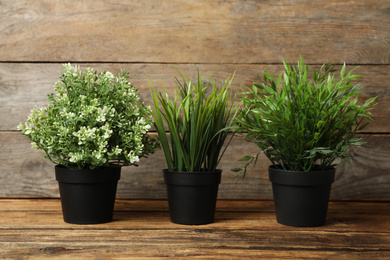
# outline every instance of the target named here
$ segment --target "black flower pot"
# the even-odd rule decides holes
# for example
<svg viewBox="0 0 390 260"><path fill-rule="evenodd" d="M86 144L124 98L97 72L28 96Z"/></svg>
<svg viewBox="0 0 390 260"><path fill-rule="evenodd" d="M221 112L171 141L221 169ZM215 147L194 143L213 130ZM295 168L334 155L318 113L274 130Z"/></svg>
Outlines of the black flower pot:
<svg viewBox="0 0 390 260"><path fill-rule="evenodd" d="M67 168L58 164L55 168L56 178L59 184L60 194L64 221L68 223L77 224L92 224L103 223L112 221L112 218L116 195L117 183L120 178L121 167L103 167L92 170L88 169L81 169Z"/></svg>
<svg viewBox="0 0 390 260"><path fill-rule="evenodd" d="M335 173L335 168L329 170L305 172L297 171L288 171L269 166L269 177L272 185L277 222L284 225L300 227L321 226L325 224L331 185L334 181Z"/></svg>
<svg viewBox="0 0 390 260"><path fill-rule="evenodd" d="M221 170L217 170L213 172L172 172L164 169L164 180L166 184L168 197L169 208L171 221L178 224L195 225L208 224L214 222L214 217L216 205L219 184L221 180Z"/></svg>

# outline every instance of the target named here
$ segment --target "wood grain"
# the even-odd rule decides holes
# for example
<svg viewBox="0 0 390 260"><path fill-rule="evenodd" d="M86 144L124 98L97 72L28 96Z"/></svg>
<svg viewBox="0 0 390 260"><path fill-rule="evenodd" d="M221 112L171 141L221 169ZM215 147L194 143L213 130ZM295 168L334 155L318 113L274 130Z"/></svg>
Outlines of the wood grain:
<svg viewBox="0 0 390 260"><path fill-rule="evenodd" d="M59 76L64 72L61 64L8 63L0 64L0 130L15 130L18 124L25 121L32 108L47 105L47 94L54 92L53 84L59 80ZM237 95L242 89L242 85L250 86L254 82L258 82L257 75L264 71L273 72L277 75L283 71L282 65L254 65L242 64L238 65L228 64L222 65L216 64L212 65L204 64L178 64L174 65L152 64L127 64L123 63L117 64L108 63L98 64L94 63L90 64L83 63L79 65L83 68L90 66L100 71L108 70L116 74L124 67L129 71L133 85L139 89L141 98L148 104L151 100L149 89L149 84L152 80L157 90L162 90L163 86L172 94L176 91L175 77L179 76L177 69L181 71L191 78L195 77L198 68L207 80L213 75L214 80L219 84L235 71L235 75L232 86L233 90ZM374 121L363 131L378 133L390 133L390 126L387 121L390 114L390 77L389 73L390 65L376 66L360 66L355 73L365 76L355 82L365 87L365 91L361 95L361 101L371 97L378 96L378 104L372 111ZM351 69L356 66L351 65L346 68Z"/></svg>
<svg viewBox="0 0 390 260"><path fill-rule="evenodd" d="M176 0L172 1L153 0L145 2L141 1L96 1L90 0L79 2L41 0L32 2L25 0L21 1L5 0L0 4L0 61L44 61L88 61L121 62L206 63L278 63L284 58L288 60L296 59L299 52L310 63L323 63L325 57L339 63L344 62L359 64L388 64L390 60L389 2L385 0L345 1L331 0L319 3L307 0L259 1L242 1L238 0L220 1L195 0L187 1Z"/></svg>
<svg viewBox="0 0 390 260"><path fill-rule="evenodd" d="M47 160L41 157L42 153L31 148L27 138L21 136L19 132L0 132L0 162L0 175L2 180L0 184L0 197L58 197L58 188L54 176L54 166ZM352 166L339 165L336 176L336 180L332 188L331 200L390 200L390 135L364 135L365 144L362 149L356 148L352 151L354 158ZM223 171L223 177L219 192L219 199L272 199L272 193L267 168L269 164L265 157L261 157L257 165L249 168L246 179L234 178L235 174L229 170L242 165L237 160L248 154L253 154L257 151L255 145L243 141L236 136L221 162L220 167ZM166 198L165 186L162 176L162 170L166 164L161 150L141 161L139 167L124 167L118 186L117 198L146 198L153 199Z"/></svg>
<svg viewBox="0 0 390 260"><path fill-rule="evenodd" d="M358 230L362 232L375 232L379 230L390 233L390 211L389 202L354 202L330 201L326 226L321 227L303 228L307 231L325 231L352 232ZM64 223L62 217L61 204L58 199L0 199L1 210L0 227L4 229L27 228L32 225L37 229L60 229L71 226L85 230L97 230L97 225L71 225ZM276 224L276 220L273 201L263 200L227 200L219 199L217 203L215 223L212 224L212 229L216 230L223 229L248 229L248 226L252 226L258 230L280 230L293 231L297 228ZM133 229L141 229L147 224L149 229L163 229L170 230L182 225L173 224L169 221L168 204L167 200L131 200L117 199L115 204L114 221L104 224L104 229L122 230ZM197 229L205 229L211 226L200 225L191 227ZM133 222L130 228L128 222ZM383 219L378 222L376 218ZM29 214L32 218L26 218Z"/></svg>
<svg viewBox="0 0 390 260"><path fill-rule="evenodd" d="M367 143L364 150L354 149L355 160L351 166L338 166L337 180L333 186L332 200L390 200L390 146L390 127L388 120L390 113L390 73L390 2L385 0L343 1L333 0L318 2L306 0L254 1L230 0L226 1L182 0L164 1L160 0L140 1L131 0L97 1L88 0L76 2L43 0L35 1L22 0L18 1L5 0L0 2L0 197L58 197L58 190L53 171L53 165L41 157L41 153L31 149L26 138L15 131L18 124L25 121L29 112L35 105L46 106L46 95L52 91L54 83L62 72L61 63L70 62L118 73L121 67L130 71L132 83L140 90L141 99L150 102L149 80L153 80L158 90L162 88L162 80L170 93L175 92L174 76L178 76L176 68L193 78L197 69L206 76L210 76L214 70L214 79L220 81L236 71L233 87L234 93L239 93L242 85L251 85L262 71L280 73L282 58L291 63L301 54L306 62L315 66L331 60L335 63L361 64L356 72L365 76L358 81L367 88L361 96L362 101L378 95L378 106L372 111L374 122L365 129L363 135ZM237 166L237 159L257 151L255 147L236 138L220 166L224 169L223 182L220 187L219 198L238 199L272 199L271 189L267 174L268 162L262 158L256 167L250 169L246 181L231 178L235 175L228 170ZM159 151L148 159L143 160L139 168L124 168L118 191L118 198L165 198L166 194L161 172L165 165L163 154Z"/></svg>
<svg viewBox="0 0 390 260"><path fill-rule="evenodd" d="M73 225L62 222L60 201L47 199L43 200L0 200L0 251L4 259L46 259L50 258L73 259L89 259L99 257L103 259L186 257L205 259L240 259L244 258L288 259L388 259L390 255L390 227L389 202L331 202L328 210L327 225L320 227L298 228L281 225L276 222L272 201L218 201L215 222L209 225L193 226L178 225L170 222L166 201L144 200L117 200L113 222L96 225Z"/></svg>

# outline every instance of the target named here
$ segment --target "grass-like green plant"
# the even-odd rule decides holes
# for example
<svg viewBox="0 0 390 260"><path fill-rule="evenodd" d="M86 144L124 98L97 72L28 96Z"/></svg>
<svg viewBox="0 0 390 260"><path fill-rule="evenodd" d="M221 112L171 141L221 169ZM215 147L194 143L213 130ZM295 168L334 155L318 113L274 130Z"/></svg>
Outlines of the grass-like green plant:
<svg viewBox="0 0 390 260"><path fill-rule="evenodd" d="M301 171L323 170L333 167L335 160L351 162L349 151L350 146L360 146L364 143L356 134L364 129L371 119L369 110L374 106L375 97L369 99L363 103L358 101L362 88L352 82L362 76L353 74L354 69L346 74L346 64L342 66L339 77L335 77L336 68L330 62L323 65L319 71L313 71L312 78L309 78L309 68L300 57L300 61L295 65L288 65L284 62L284 72L277 78L264 71L261 83L255 83L244 92L242 98L244 106L236 118L235 132L243 132L244 139L253 142L260 148L260 152L253 156L245 156L240 160L247 162L244 168L236 168L232 171L241 172L245 175L246 167L252 162L256 163L259 156L263 151L273 165L284 170Z"/></svg>
<svg viewBox="0 0 390 260"><path fill-rule="evenodd" d="M232 116L234 112L232 92L230 86L233 78L230 75L219 90L211 77L206 85L198 71L197 82L190 81L184 74L179 72L182 81L176 78L178 89L178 93L171 97L164 88L163 93L157 92L152 82L151 92L153 99L155 126L164 152L169 171L192 172L197 172L214 171L217 167L224 152L229 144L231 138L225 146L224 144L229 134L228 128L231 123ZM169 135L166 131L166 126L168 127Z"/></svg>
<svg viewBox="0 0 390 260"><path fill-rule="evenodd" d="M127 70L122 70L117 78L110 72L99 72L87 67L83 72L79 67L68 64L64 64L65 73L60 76L60 80L55 85L56 96L52 93L48 95L48 106L43 108L37 107L33 109L25 124L20 124L18 128L31 140L33 147L44 150L48 159L54 163L73 168L88 168L92 169L103 166L113 166L136 165L140 158L152 153L158 145L157 140L149 137L147 133L153 122L150 108L145 107L139 99L138 90L128 81L129 77Z"/></svg>

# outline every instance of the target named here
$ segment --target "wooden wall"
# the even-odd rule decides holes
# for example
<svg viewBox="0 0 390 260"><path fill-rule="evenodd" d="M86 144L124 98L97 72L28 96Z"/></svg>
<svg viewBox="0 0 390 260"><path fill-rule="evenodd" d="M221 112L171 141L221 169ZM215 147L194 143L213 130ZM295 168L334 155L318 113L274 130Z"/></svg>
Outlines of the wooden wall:
<svg viewBox="0 0 390 260"><path fill-rule="evenodd" d="M54 165L42 158L42 153L32 149L27 139L15 129L18 124L25 121L30 110L36 105L46 105L46 94L52 92L54 83L62 72L62 63L70 62L116 73L122 68L129 70L132 77L131 81L141 92L142 99L147 103L150 98L148 82L151 78L159 87L162 79L169 91L175 91L174 78L177 68L188 75L196 75L197 67L204 76L210 76L214 70L216 80L220 81L235 71L234 91L238 93L241 84L250 84L256 80L256 74L265 70L279 73L282 69L281 62L283 58L290 62L297 60L300 53L308 64L319 65L330 60L339 64L346 62L351 69L359 64L358 73L365 76L360 82L367 87L362 99L378 96L378 105L374 111L374 121L362 135L366 143L363 149L353 149L354 161L352 166L339 166L331 197L335 200L390 200L390 0L332 0L322 1L300 0L238 0L218 1L196 0L144 1L126 0L87 0L83 1L51 0L26 1L1 0L0 8L0 197L58 197L58 190L54 175ZM236 160L257 150L253 146L236 137L220 165L224 171L219 198L230 199L272 199L271 185L268 180L267 171L268 162L263 158L248 172L246 180L232 179L235 174L228 170L241 165ZM162 150L148 158L141 161L141 166L124 168L117 194L119 198L166 198L161 169L165 167Z"/></svg>

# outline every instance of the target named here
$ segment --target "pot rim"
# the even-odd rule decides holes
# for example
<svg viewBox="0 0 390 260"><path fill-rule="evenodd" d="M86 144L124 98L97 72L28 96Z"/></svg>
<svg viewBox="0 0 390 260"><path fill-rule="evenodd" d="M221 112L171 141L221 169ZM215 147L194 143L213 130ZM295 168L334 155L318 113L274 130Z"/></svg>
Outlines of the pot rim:
<svg viewBox="0 0 390 260"><path fill-rule="evenodd" d="M330 185L334 182L335 174L336 169L333 167L330 169L318 171L311 171L307 172L301 171L292 171L280 169L275 168L273 165L269 167L269 179L273 184L277 184L295 186L317 186Z"/></svg>
<svg viewBox="0 0 390 260"><path fill-rule="evenodd" d="M62 165L55 165L55 174L57 182L68 183L96 183L113 182L117 182L120 178L121 171L121 167L100 167L93 170L89 169L68 168Z"/></svg>
<svg viewBox="0 0 390 260"><path fill-rule="evenodd" d="M267 168L270 168L276 171L282 171L286 172L285 171L297 173L307 173L320 172L331 171L335 170L335 167L331 166L332 167L322 170L312 170L307 172L303 171L283 170L285 169L278 168L275 166L280 166L280 164L276 164L278 165L271 165Z"/></svg>
<svg viewBox="0 0 390 260"><path fill-rule="evenodd" d="M164 177L164 181L167 185L171 185L194 186L201 186L216 185L220 184L221 180L222 170L219 170L207 172L180 172L170 171L167 169L163 170Z"/></svg>
<svg viewBox="0 0 390 260"><path fill-rule="evenodd" d="M178 171L171 171L168 169L163 169L163 172L178 174L204 174L217 173L217 174L222 172L222 170L221 169L217 169L213 171L208 171L194 172Z"/></svg>

